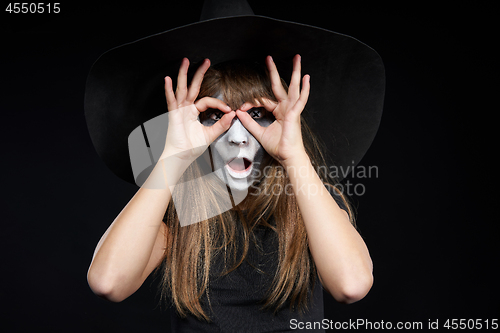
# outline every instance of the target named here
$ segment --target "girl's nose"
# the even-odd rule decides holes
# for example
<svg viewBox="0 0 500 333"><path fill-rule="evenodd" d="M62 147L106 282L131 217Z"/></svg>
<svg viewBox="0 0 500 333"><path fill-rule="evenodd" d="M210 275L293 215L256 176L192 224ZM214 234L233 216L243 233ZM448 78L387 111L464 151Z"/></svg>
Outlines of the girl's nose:
<svg viewBox="0 0 500 333"><path fill-rule="evenodd" d="M249 135L250 135L246 128L242 125L239 119L233 119L233 122L227 133L227 138L230 144L236 145L239 146L244 146L248 144L249 140Z"/></svg>

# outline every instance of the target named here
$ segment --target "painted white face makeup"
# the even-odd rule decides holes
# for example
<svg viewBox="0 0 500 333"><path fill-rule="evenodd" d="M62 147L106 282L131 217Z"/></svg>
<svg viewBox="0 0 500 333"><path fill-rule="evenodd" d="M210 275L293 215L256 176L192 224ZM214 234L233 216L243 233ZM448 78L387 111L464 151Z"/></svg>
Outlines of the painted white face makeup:
<svg viewBox="0 0 500 333"><path fill-rule="evenodd" d="M249 186L256 180L258 174L264 158L265 150L255 138L242 124L239 119L234 118L231 127L211 144L213 162L216 175L220 179L230 187L232 191L247 191ZM266 127L270 125L274 120L267 115L267 111L262 108L253 108L247 111L260 125ZM205 117L201 122L206 126L211 126L222 117L223 113L218 110L207 110Z"/></svg>

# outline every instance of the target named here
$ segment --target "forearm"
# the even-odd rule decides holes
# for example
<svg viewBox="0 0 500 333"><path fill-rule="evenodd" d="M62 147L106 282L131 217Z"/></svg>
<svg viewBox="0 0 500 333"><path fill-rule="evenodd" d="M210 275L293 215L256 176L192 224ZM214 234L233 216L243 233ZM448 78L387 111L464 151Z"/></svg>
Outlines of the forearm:
<svg viewBox="0 0 500 333"><path fill-rule="evenodd" d="M339 301L349 303L360 299L366 295L372 284L372 263L367 247L359 234L350 222L346 212L340 208L327 190L311 164L309 159L305 153L288 162L286 167L308 235L310 250L314 260L323 286Z"/></svg>
<svg viewBox="0 0 500 333"><path fill-rule="evenodd" d="M110 226L97 245L88 274L88 281L90 286L95 293L112 301L121 301L137 290L149 274L159 262L162 252L160 248L165 248L164 237L160 232L162 227L162 220L171 197L172 186L167 186L176 182L184 169L177 163L169 163L168 167L165 160L160 160L145 183L123 209Z"/></svg>

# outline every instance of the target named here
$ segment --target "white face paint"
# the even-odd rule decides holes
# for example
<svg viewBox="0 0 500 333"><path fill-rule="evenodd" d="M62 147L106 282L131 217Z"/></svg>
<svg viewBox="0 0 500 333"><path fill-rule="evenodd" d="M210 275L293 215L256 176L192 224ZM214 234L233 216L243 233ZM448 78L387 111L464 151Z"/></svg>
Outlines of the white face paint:
<svg viewBox="0 0 500 333"><path fill-rule="evenodd" d="M239 119L234 118L231 127L211 144L212 156L215 172L218 178L228 185L232 191L247 191L249 186L257 179L265 154L265 150L255 138L242 124ZM247 111L261 126L267 127L274 121L273 117L268 115L266 110L262 108L253 108ZM211 126L224 114L218 110L207 110L205 119L201 121L204 126Z"/></svg>

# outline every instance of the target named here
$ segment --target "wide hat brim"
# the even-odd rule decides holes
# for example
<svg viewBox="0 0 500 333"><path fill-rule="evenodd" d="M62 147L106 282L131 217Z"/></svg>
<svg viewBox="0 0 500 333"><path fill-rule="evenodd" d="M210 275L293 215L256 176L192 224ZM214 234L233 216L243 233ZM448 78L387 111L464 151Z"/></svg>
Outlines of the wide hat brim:
<svg viewBox="0 0 500 333"><path fill-rule="evenodd" d="M151 36L117 47L103 54L94 64L87 79L85 98L85 114L90 136L98 154L112 171L123 180L135 184L128 148L128 138L132 130L151 119L168 111L164 93L164 77L168 75L175 80L182 58L187 57L193 63L209 58L213 64L235 59L251 59L263 61L267 55L271 55L275 61L281 76L288 82L291 74L293 55L300 54L302 58L302 73L311 75L311 91L304 115L309 121L314 131L326 144L327 154L338 170L347 170L358 164L370 146L378 129L382 113L385 85L384 67L380 56L371 48L352 37L311 26L254 15L212 19L188 25Z"/></svg>

